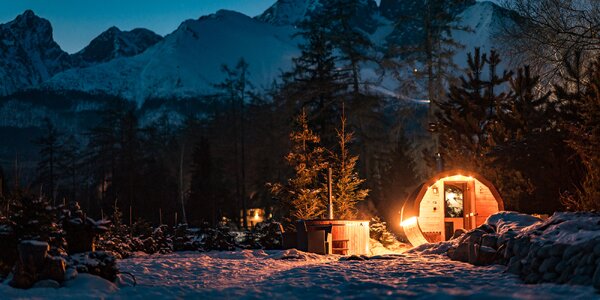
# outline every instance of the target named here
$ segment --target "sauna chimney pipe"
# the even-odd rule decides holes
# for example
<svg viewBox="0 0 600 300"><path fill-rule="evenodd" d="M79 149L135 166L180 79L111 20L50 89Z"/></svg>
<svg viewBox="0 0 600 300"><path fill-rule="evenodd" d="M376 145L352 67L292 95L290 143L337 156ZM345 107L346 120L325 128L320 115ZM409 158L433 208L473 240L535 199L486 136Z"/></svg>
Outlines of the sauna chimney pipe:
<svg viewBox="0 0 600 300"><path fill-rule="evenodd" d="M332 168L328 168L328 219L332 220L334 219L333 212L332 193Z"/></svg>

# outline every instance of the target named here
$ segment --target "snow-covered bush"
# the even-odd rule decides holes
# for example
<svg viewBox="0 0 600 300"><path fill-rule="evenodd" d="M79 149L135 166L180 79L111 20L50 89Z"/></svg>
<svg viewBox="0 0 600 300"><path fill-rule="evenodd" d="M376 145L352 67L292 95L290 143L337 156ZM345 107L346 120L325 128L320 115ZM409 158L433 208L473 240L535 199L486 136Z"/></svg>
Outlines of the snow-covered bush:
<svg viewBox="0 0 600 300"><path fill-rule="evenodd" d="M72 255L67 258L67 264L68 268L75 269L79 273L87 273L105 278L110 281L115 281L118 271L116 264L116 257L110 253L102 251L96 251L94 252L90 252L80 253Z"/></svg>
<svg viewBox="0 0 600 300"><path fill-rule="evenodd" d="M398 251L404 247L402 243L400 243L396 235L388 230L386 223L377 216L372 218L369 225L370 227L370 238L380 243L384 247L389 250Z"/></svg>

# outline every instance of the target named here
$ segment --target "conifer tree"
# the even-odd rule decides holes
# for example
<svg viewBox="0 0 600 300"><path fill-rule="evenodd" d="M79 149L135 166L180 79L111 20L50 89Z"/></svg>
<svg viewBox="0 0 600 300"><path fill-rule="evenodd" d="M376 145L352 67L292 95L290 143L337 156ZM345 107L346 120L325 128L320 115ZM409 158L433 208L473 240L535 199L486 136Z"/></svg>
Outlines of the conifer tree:
<svg viewBox="0 0 600 300"><path fill-rule="evenodd" d="M42 185L42 189L52 202L54 204L56 190L55 189L57 181L57 157L61 147L61 135L50 119L46 118L44 120L45 130L44 134L34 141L40 148L39 152L40 156L40 159L37 166L38 180Z"/></svg>
<svg viewBox="0 0 600 300"><path fill-rule="evenodd" d="M387 66L394 72L398 72L397 67L403 68L403 62L408 62L416 72L407 75L420 80L426 80L427 98L435 105L442 100L444 87L452 77L451 70L458 68L452 59L457 50L464 47L452 38L452 31L466 31L470 29L455 25L458 18L456 12L459 8L464 6L466 1L425 0L416 2L411 9L405 9L409 14L400 14L396 19L393 32L387 40ZM433 108L430 113L433 114Z"/></svg>
<svg viewBox="0 0 600 300"><path fill-rule="evenodd" d="M211 157L210 143L206 137L201 136L195 145L192 155L192 165L190 191L188 205L190 207L189 212L193 220L201 222L207 222L215 226L217 222L216 212L217 208L215 203L216 199L214 193L214 178Z"/></svg>
<svg viewBox="0 0 600 300"><path fill-rule="evenodd" d="M304 110L297 117L295 121L295 128L290 135L291 147L291 151L286 157L286 161L293 168L294 176L283 183L278 183L270 185L271 191L281 202L284 210L288 212L286 221L289 223L299 219L313 219L322 217L325 209L325 204L322 197L323 190L322 185L322 174L327 166L324 156L325 149L320 146L320 137L310 129L308 123L308 116Z"/></svg>
<svg viewBox="0 0 600 300"><path fill-rule="evenodd" d="M357 210L356 205L368 196L369 190L360 188L365 180L360 178L356 169L356 164L358 160L358 156L351 155L349 147L353 139L353 134L346 132L346 118L342 115L340 128L336 130L337 134L339 148L337 152L332 152L331 157L333 173L333 182L332 186L333 198L333 207L335 217L339 219L352 219L356 217Z"/></svg>
<svg viewBox="0 0 600 300"><path fill-rule="evenodd" d="M374 46L364 29L357 26L360 23L369 25L375 22L370 15L361 14L360 10L365 8L360 1L334 0L330 0L323 3L323 8L311 16L312 22L317 18L325 19L327 39L331 42L333 48L338 50L340 54L337 58L340 64L346 68L349 72L349 84L352 88L352 93L355 95L359 94L361 81L360 72L360 64L367 61L372 60L372 51ZM361 16L360 20L356 19Z"/></svg>
<svg viewBox="0 0 600 300"><path fill-rule="evenodd" d="M300 31L297 35L302 37L305 42L299 45L301 52L300 56L293 59L293 70L283 75L285 83L282 90L284 97L290 101L294 110L305 109L314 121L317 133L322 137L324 145L333 145L335 138L331 133L340 114L341 110L342 95L346 92L347 85L343 81L347 79L347 72L336 67L338 56L334 54L335 45L330 38L328 30L329 22L327 18L317 18L309 18L299 24Z"/></svg>
<svg viewBox="0 0 600 300"><path fill-rule="evenodd" d="M597 60L591 64L587 72L587 84L583 87L582 100L579 104L578 117L580 120L579 124L569 126L568 128L571 135L569 142L575 149L585 168L585 176L582 181L580 190L569 197L563 198L564 202L569 209L580 210L600 210L600 152L597 150L600 149L600 61Z"/></svg>
<svg viewBox="0 0 600 300"><path fill-rule="evenodd" d="M388 156L388 161L383 172L382 183L381 203L378 204L378 210L383 213L397 202L405 200L412 191L410 189L414 188L419 182L418 170L414 159L411 155L412 148L410 143L403 133L397 139L397 141Z"/></svg>

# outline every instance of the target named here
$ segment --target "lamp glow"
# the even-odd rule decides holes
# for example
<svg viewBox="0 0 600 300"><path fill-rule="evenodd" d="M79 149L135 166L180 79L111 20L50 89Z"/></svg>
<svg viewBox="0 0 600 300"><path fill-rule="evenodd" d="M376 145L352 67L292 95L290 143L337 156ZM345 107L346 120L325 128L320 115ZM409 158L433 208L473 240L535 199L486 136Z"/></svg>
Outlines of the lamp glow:
<svg viewBox="0 0 600 300"><path fill-rule="evenodd" d="M417 222L417 217L411 217L401 222L400 225L403 227L411 226L416 224Z"/></svg>

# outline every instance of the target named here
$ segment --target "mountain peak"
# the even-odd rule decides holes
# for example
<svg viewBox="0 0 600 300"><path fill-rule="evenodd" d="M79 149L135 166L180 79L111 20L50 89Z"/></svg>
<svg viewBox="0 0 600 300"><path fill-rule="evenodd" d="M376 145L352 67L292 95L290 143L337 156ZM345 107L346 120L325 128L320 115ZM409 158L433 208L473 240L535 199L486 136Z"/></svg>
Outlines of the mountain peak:
<svg viewBox="0 0 600 300"><path fill-rule="evenodd" d="M120 57L127 57L137 55L162 40L161 36L147 29L137 28L130 31L121 31L117 26L112 26L93 39L88 46L72 56L75 63L79 66L85 66L101 62L105 62Z"/></svg>
<svg viewBox="0 0 600 300"><path fill-rule="evenodd" d="M70 66L70 62L68 54L62 50L53 39L52 27L49 21L38 16L31 10L26 10L12 21L5 24L0 24L0 61L3 66L0 70L0 78L8 78L0 88L0 95L9 94L21 88L38 84Z"/></svg>

